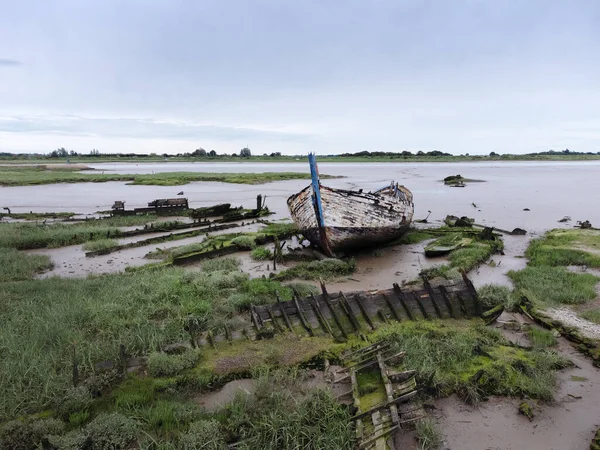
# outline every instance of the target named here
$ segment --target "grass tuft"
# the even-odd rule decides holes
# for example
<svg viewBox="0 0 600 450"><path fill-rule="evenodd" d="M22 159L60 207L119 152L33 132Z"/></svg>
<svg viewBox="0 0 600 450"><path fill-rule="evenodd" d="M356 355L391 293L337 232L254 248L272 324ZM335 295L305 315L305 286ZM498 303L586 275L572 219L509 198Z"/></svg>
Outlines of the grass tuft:
<svg viewBox="0 0 600 450"><path fill-rule="evenodd" d="M419 443L419 450L433 450L439 447L442 443L442 436L436 428L435 424L432 419L426 418L421 420L416 423L416 437Z"/></svg>
<svg viewBox="0 0 600 450"><path fill-rule="evenodd" d="M10 248L0 248L0 282L16 281L29 280L36 274L52 268L53 266L49 256L45 255L37 255L29 254Z"/></svg>
<svg viewBox="0 0 600 450"><path fill-rule="evenodd" d="M322 279L326 281L330 281L338 278L352 274L356 268L356 262L352 259L346 261L335 259L327 259L325 260L299 263L299 264L278 274L276 277L279 280L299 279L310 280Z"/></svg>
<svg viewBox="0 0 600 450"><path fill-rule="evenodd" d="M114 247L118 245L118 241L114 239L99 239L101 240L90 241L83 244L82 248L87 252L92 252L96 251L103 250Z"/></svg>

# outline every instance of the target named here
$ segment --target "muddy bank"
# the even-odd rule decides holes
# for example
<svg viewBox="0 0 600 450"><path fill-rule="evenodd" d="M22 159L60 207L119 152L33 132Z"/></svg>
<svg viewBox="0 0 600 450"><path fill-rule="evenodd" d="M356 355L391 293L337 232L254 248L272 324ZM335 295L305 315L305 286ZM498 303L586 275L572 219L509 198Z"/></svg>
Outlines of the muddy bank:
<svg viewBox="0 0 600 450"><path fill-rule="evenodd" d="M469 406L455 396L434 401L435 409L432 413L444 438L444 449L463 450L499 449L508 450L520 450L525 448L555 450L582 450L588 448L593 435L600 425L600 419L597 414L600 401L600 370L594 367L589 359L581 355L564 338L559 338L557 351L571 360L574 364L573 368L564 369L558 372L558 381L559 385L552 404L530 401L534 406L535 416L532 421L517 412L522 400L517 398L493 397L487 401L474 406ZM523 332L509 332L511 341L524 345L528 343ZM522 322L528 322L524 317Z"/></svg>

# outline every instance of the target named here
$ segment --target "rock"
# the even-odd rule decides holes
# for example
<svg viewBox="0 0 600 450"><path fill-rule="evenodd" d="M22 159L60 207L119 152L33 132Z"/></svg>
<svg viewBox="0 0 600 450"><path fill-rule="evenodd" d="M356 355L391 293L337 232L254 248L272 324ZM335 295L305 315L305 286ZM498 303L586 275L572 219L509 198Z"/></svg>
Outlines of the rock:
<svg viewBox="0 0 600 450"><path fill-rule="evenodd" d="M534 410L532 405L526 401L523 401L519 406L519 410L518 408L519 413L525 416L531 421L532 421L535 415Z"/></svg>

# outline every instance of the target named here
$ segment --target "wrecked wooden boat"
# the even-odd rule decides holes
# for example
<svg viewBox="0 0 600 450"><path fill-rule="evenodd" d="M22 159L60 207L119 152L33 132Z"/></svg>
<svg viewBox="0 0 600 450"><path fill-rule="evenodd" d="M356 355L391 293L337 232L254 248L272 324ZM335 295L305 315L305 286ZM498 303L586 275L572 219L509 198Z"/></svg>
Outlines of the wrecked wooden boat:
<svg viewBox="0 0 600 450"><path fill-rule="evenodd" d="M434 241L426 246L424 251L427 257L432 257L445 255L464 246L469 245L472 241L472 239L463 237L459 235L450 238L446 237L443 237Z"/></svg>
<svg viewBox="0 0 600 450"><path fill-rule="evenodd" d="M287 202L292 218L304 236L313 244L319 247L329 256L334 256L336 251L363 247L392 240L402 235L408 229L413 217L414 207L412 193L405 187L393 182L389 185L372 192L355 191L332 188L320 184L315 155L309 153L312 183L300 192L289 197Z"/></svg>

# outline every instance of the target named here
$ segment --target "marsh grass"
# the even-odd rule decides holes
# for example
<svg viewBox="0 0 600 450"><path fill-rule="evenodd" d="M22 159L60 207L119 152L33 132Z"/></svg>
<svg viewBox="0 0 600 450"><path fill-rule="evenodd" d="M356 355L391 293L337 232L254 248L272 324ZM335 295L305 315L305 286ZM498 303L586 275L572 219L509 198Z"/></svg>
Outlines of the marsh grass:
<svg viewBox="0 0 600 450"><path fill-rule="evenodd" d="M322 279L325 281L331 281L352 274L356 269L356 264L353 258L347 261L336 259L326 259L324 260L309 262L303 262L291 268L280 272L275 278L279 280L289 280L294 279L315 280Z"/></svg>
<svg viewBox="0 0 600 450"><path fill-rule="evenodd" d="M429 321L387 325L375 332L377 338L389 339L398 349L407 352L404 361L406 366L418 371L418 385L427 392L439 396L445 396L456 393L468 402L478 402L489 395L526 396L551 401L556 385L556 370L567 366L569 362L554 352L539 349L525 350L511 346L497 331L478 325L461 322L447 321L441 322Z"/></svg>
<svg viewBox="0 0 600 450"><path fill-rule="evenodd" d="M29 280L36 274L52 268L53 264L47 255L37 255L29 254L10 248L0 248L0 282Z"/></svg>
<svg viewBox="0 0 600 450"><path fill-rule="evenodd" d="M529 266L519 272L511 271L507 274L513 281L517 290L534 302L550 304L579 304L596 298L597 294L595 287L600 278L591 274L573 273L562 267L538 266Z"/></svg>
<svg viewBox="0 0 600 450"><path fill-rule="evenodd" d="M309 448L339 450L353 448L353 435L349 412L347 408L339 404L330 390L322 388L309 389L302 382L300 374L288 371L263 374L256 380L254 393L239 393L231 404L224 409L224 429L240 441L238 447L246 450L255 449L277 450L286 448L291 449Z"/></svg>
<svg viewBox="0 0 600 450"><path fill-rule="evenodd" d="M256 261L260 261L269 260L273 257L271 250L265 247L258 247L252 251L251 254L251 258Z"/></svg>
<svg viewBox="0 0 600 450"><path fill-rule="evenodd" d="M96 219L75 223L54 223L50 224L36 223L0 223L0 247L4 247L20 249L52 248L70 245L81 244L88 241L102 240L119 236L120 232L119 227L142 225L156 220L156 216L152 215L145 216L121 216L102 219Z"/></svg>
<svg viewBox="0 0 600 450"><path fill-rule="evenodd" d="M580 313L581 316L586 319L597 324L600 324L600 308L596 308L588 310L587 310Z"/></svg>
<svg viewBox="0 0 600 450"><path fill-rule="evenodd" d="M433 450L439 448L442 443L442 436L439 431L438 431L434 422L431 418L426 418L416 422L416 437L419 443L418 450Z"/></svg>
<svg viewBox="0 0 600 450"><path fill-rule="evenodd" d="M600 267L600 233L596 230L583 229L579 230L567 230L557 229L549 232L543 237L531 241L526 253L531 265L538 266L565 266L574 265L594 267Z"/></svg>
<svg viewBox="0 0 600 450"><path fill-rule="evenodd" d="M505 308L509 309L512 305L512 292L508 287L500 285L488 284L477 289L478 296L481 303L485 308L489 309L499 305L504 305Z"/></svg>
<svg viewBox="0 0 600 450"><path fill-rule="evenodd" d="M193 182L206 181L245 184L260 184L277 181L299 179L310 179L310 173L286 172L240 173L179 172L170 172L151 174L114 174L68 170L45 170L41 168L5 167L0 167L0 186L17 186L38 185L60 183L72 183L124 181L132 185L147 185L170 186L184 185ZM327 175L319 175L323 179L332 178Z"/></svg>
<svg viewBox="0 0 600 450"><path fill-rule="evenodd" d="M132 356L148 354L174 342L190 341L184 325L190 317L197 318L209 329L221 332L224 324L239 320L238 311L245 311L250 304L272 303L276 301L275 292L284 300L292 299L292 288L273 280L253 279L237 271L225 271L233 266L221 264L208 271L193 273L174 268L161 269L78 279L65 279L55 278L1 284L0 292L0 320L3 325L0 329L0 347L2 351L2 363L0 367L0 416L10 417L30 411L38 411L54 404L55 399L63 397L71 384L74 342L80 375L84 378L94 373L94 364L107 360L118 361L119 344L125 345L127 353ZM297 286L302 295L313 288Z"/></svg>
<svg viewBox="0 0 600 450"><path fill-rule="evenodd" d="M531 327L528 332L528 336L533 346L537 348L544 348L556 346L558 342L556 338L551 331L543 329Z"/></svg>
<svg viewBox="0 0 600 450"><path fill-rule="evenodd" d="M118 241L114 239L102 239L98 240L85 242L82 247L84 251L91 252L96 251L103 250L114 247L118 245Z"/></svg>

